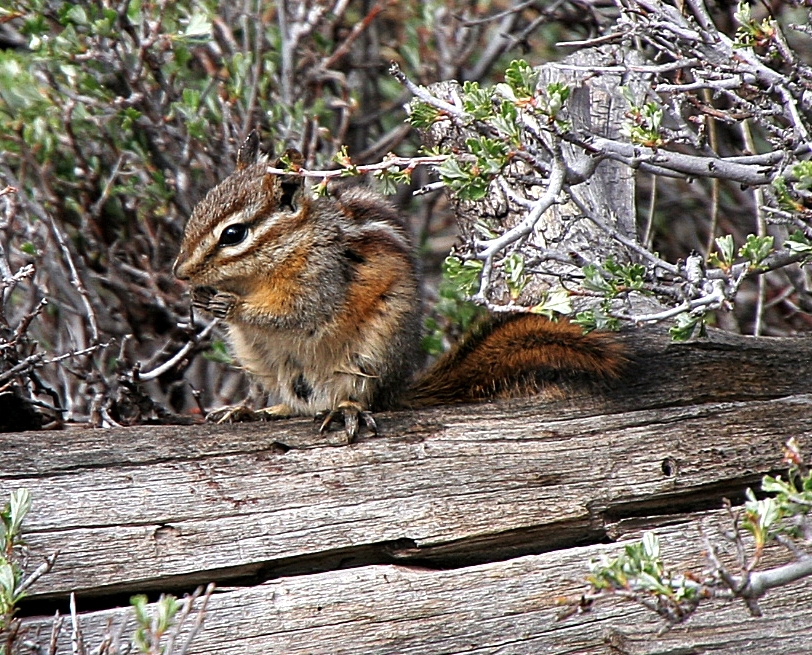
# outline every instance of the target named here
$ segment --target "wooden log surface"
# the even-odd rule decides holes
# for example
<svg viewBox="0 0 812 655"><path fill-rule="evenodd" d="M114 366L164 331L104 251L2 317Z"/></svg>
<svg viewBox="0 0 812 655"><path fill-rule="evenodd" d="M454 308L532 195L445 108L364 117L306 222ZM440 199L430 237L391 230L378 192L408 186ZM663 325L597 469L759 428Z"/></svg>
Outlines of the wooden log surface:
<svg viewBox="0 0 812 655"><path fill-rule="evenodd" d="M615 555L623 543L582 547L446 571L390 565L374 565L326 573L290 577L246 588L224 589L211 598L203 631L194 639L188 653L282 653L293 655L310 653L404 655L431 653L524 654L552 653L618 655L656 655L769 653L776 655L809 652L812 642L812 587L801 581L768 596L762 603L763 617L751 618L740 601L710 600L686 623L659 634L665 626L654 613L628 601L612 600L598 603L590 612L561 618L585 590L584 580L590 559ZM720 533L727 527L727 515L718 511L689 519L680 517L655 530L661 540L665 560L673 571L699 570L704 546L699 531L725 546ZM134 627L131 610L107 610L84 615L81 619L84 641L90 647L101 642L105 633L129 634ZM27 619L27 630L50 634L50 620ZM62 652L69 652L69 630L63 630L60 642ZM639 539L637 531L622 536Z"/></svg>
<svg viewBox="0 0 812 655"><path fill-rule="evenodd" d="M662 527L675 538L670 551L682 567L703 565L695 521L683 515L720 508L723 496L735 500L766 473L782 470L782 445L790 435L812 444L812 348L802 339L759 340L717 335L711 342L673 344L659 336L636 337L629 344L632 366L623 382L599 392L380 415L382 434L345 446L338 434L320 438L307 419L229 426L151 427L0 435L0 495L22 486L31 490L35 503L24 529L33 559L59 551L56 567L32 589L22 614L36 615L64 605L69 591L77 591L80 607L100 609L85 616L89 631L132 592L182 591L209 581L241 587L214 597L204 638L191 652L575 652L742 652L723 648L726 639L793 641L811 620L809 584L771 593L763 619L750 619L740 604L718 605L706 615L657 639L658 618L627 603L610 603L569 622L553 623L555 599L584 589L585 561L614 546L605 543L624 535L625 525Z"/></svg>

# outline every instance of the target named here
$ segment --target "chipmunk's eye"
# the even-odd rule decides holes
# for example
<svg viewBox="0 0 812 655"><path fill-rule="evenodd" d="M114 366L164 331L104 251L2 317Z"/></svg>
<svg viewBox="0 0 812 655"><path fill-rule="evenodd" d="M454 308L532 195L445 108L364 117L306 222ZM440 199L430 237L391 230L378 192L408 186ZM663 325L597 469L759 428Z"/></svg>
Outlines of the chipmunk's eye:
<svg viewBox="0 0 812 655"><path fill-rule="evenodd" d="M246 237L248 233L248 229L246 225L238 223L235 223L224 228L220 236L218 243L219 246L228 246L235 245L243 241Z"/></svg>

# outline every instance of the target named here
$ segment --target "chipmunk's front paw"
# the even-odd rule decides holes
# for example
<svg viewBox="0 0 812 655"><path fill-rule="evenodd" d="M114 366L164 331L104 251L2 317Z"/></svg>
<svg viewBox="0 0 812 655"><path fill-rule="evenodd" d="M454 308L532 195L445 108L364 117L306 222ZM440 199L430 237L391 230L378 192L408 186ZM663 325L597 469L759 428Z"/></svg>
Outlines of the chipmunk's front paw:
<svg viewBox="0 0 812 655"><path fill-rule="evenodd" d="M208 311L209 304L217 292L214 288L208 287L193 287L191 294L191 298L192 306L197 309Z"/></svg>
<svg viewBox="0 0 812 655"><path fill-rule="evenodd" d="M361 423L368 428L372 435L377 434L377 425L371 412L367 410L360 404L354 401L347 400L339 403L335 409L317 414L315 419L322 421L319 432L323 433L327 431L336 420L341 419L343 423L345 432L347 436L348 443L352 443L359 433Z"/></svg>
<svg viewBox="0 0 812 655"><path fill-rule="evenodd" d="M293 411L287 405L279 404L271 407L255 410L244 405L230 406L224 407L213 411L207 414L206 421L219 424L224 423L245 422L263 420L269 420L281 418L288 418L294 415Z"/></svg>
<svg viewBox="0 0 812 655"><path fill-rule="evenodd" d="M231 314L239 299L237 295L227 292L220 292L210 287L195 287L192 292L192 305L196 308L201 309L210 313L217 318L225 319Z"/></svg>

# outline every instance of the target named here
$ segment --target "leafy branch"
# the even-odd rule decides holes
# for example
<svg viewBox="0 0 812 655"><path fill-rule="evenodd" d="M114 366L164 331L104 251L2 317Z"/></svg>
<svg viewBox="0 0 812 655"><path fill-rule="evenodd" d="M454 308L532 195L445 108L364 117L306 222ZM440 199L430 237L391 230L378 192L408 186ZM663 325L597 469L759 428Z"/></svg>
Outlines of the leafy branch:
<svg viewBox="0 0 812 655"><path fill-rule="evenodd" d="M661 557L659 540L652 532L645 533L641 542L627 544L619 555L590 562L589 590L579 604L580 610L589 609L594 602L606 597L617 596L637 602L658 613L669 626L686 621L704 601L715 598L739 598L753 616L762 616L759 600L771 590L812 575L812 556L807 549L812 541L812 474L802 458L797 440L793 438L786 443L784 458L789 467L786 479L767 475L762 479L761 490L765 497L759 498L748 488L743 507L735 509L726 503L732 528L731 536L737 555L738 573L732 573L722 561L718 546L705 537L711 569L703 578L690 573L675 574L667 569ZM772 545L782 547L791 555L791 562L759 571L766 549Z"/></svg>

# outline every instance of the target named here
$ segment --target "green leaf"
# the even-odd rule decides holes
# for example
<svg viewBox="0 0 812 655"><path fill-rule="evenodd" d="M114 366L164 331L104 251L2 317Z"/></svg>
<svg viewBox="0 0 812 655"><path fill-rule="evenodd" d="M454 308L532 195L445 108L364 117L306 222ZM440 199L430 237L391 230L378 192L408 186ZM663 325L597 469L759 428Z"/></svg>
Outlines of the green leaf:
<svg viewBox="0 0 812 655"><path fill-rule="evenodd" d="M547 85L545 92L545 96L544 101L541 106L543 112L550 116L551 118L555 118L563 107L569 97L571 90L569 86L560 82L554 82Z"/></svg>
<svg viewBox="0 0 812 655"><path fill-rule="evenodd" d="M409 123L414 127L420 129L425 129L430 127L441 118L441 112L436 108L426 103L414 101L409 107L408 116Z"/></svg>
<svg viewBox="0 0 812 655"><path fill-rule="evenodd" d="M797 230L788 237L787 241L784 242L784 247L796 253L805 254L812 254L812 241L806 238L804 234L801 230Z"/></svg>
<svg viewBox="0 0 812 655"><path fill-rule="evenodd" d="M499 88L506 90L514 100L519 101L531 100L536 94L540 73L534 69L524 60L513 60L509 65L505 72L505 82L506 88L500 86Z"/></svg>
<svg viewBox="0 0 812 655"><path fill-rule="evenodd" d="M437 167L438 174L439 174L445 183L450 185L456 181L468 180L470 177L470 173L463 170L458 160L453 157L449 157Z"/></svg>
<svg viewBox="0 0 812 655"><path fill-rule="evenodd" d="M812 188L812 161L805 161L794 165L791 169L791 173L796 180L795 187L798 189L808 189Z"/></svg>
<svg viewBox="0 0 812 655"><path fill-rule="evenodd" d="M658 559L660 556L660 546L658 537L652 532L648 531L643 534L642 544L644 552L647 557L651 559Z"/></svg>
<svg viewBox="0 0 812 655"><path fill-rule="evenodd" d="M464 111L476 120L489 120L494 114L493 95L490 90L480 89L478 82L466 81L463 85L462 103Z"/></svg>
<svg viewBox="0 0 812 655"><path fill-rule="evenodd" d="M729 266L732 264L734 256L735 246L732 235L725 235L716 238L715 241L717 247L719 251L721 261L724 265Z"/></svg>
<svg viewBox="0 0 812 655"><path fill-rule="evenodd" d="M746 242L739 250L739 256L744 257L749 263L751 269L756 269L760 267L763 260L767 258L773 251L774 238L771 236L757 236L752 234L747 236Z"/></svg>
<svg viewBox="0 0 812 655"><path fill-rule="evenodd" d="M605 279L602 270L598 267L592 264L588 264L582 268L584 279L582 285L586 290L601 293L614 293L614 289L611 283Z"/></svg>
<svg viewBox="0 0 812 655"><path fill-rule="evenodd" d="M548 293L540 303L530 309L531 313L539 314L547 317L552 318L557 314L568 316L572 313L573 309L571 302L570 295L565 289L560 289L555 291ZM594 329L594 315L590 315L589 329ZM578 315L581 316L584 312Z"/></svg>
<svg viewBox="0 0 812 655"><path fill-rule="evenodd" d="M517 146L521 143L521 132L516 106L507 101L503 101L498 112L494 114L489 123L499 132L505 136L511 143Z"/></svg>
<svg viewBox="0 0 812 655"><path fill-rule="evenodd" d="M175 616L182 606L181 602L171 595L162 595L156 605L157 620L157 631L162 634L166 632L172 624Z"/></svg>
<svg viewBox="0 0 812 655"><path fill-rule="evenodd" d="M79 4L73 3L65 14L65 19L77 25L85 26L89 24L88 18L85 9Z"/></svg>
<svg viewBox="0 0 812 655"><path fill-rule="evenodd" d="M443 263L443 276L455 285L457 289L467 296L472 294L474 287L478 285L483 266L482 262L475 260L469 260L463 261L458 258L453 256L448 256Z"/></svg>
<svg viewBox="0 0 812 655"><path fill-rule="evenodd" d="M233 363L233 360L224 341L220 340L216 340L210 345L209 350L203 353L204 358L210 361L229 365Z"/></svg>
<svg viewBox="0 0 812 655"><path fill-rule="evenodd" d="M0 556L0 616L6 615L13 612L16 602L14 591L17 585L17 581L13 566L2 556Z"/></svg>
<svg viewBox="0 0 812 655"><path fill-rule="evenodd" d="M692 337L698 329L701 333L704 329L704 319L700 316L694 316L687 312L676 315L675 324L669 329L669 333L673 341L679 342L686 341Z"/></svg>
<svg viewBox="0 0 812 655"><path fill-rule="evenodd" d="M528 278L524 271L524 258L521 253L513 252L504 258L502 263L506 276L506 285L512 300L517 300L527 283Z"/></svg>
<svg viewBox="0 0 812 655"><path fill-rule="evenodd" d="M30 491L24 487L11 492L9 504L9 523L7 527L9 535L14 538L19 535L21 524L30 510L32 501Z"/></svg>
<svg viewBox="0 0 812 655"><path fill-rule="evenodd" d="M201 12L197 12L192 15L186 28L183 33L184 39L198 41L207 41L211 35L212 29L212 23L208 15Z"/></svg>

